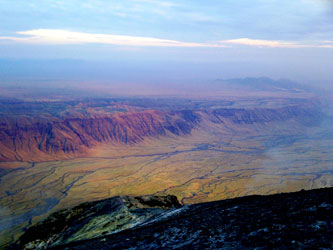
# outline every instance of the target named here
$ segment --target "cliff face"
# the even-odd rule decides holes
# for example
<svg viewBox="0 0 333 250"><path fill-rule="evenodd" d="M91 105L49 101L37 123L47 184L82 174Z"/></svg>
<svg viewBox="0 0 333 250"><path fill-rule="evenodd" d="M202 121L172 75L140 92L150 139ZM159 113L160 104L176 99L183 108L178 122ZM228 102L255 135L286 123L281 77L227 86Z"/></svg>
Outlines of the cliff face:
<svg viewBox="0 0 333 250"><path fill-rule="evenodd" d="M25 161L37 161L62 159L85 155L86 151L100 143L131 144L141 142L147 137L159 137L173 134L177 136L188 135L194 128L198 128L202 121L212 122L224 126L232 127L236 125L244 126L294 120L304 125L320 120L320 113L315 105L294 105L281 108L236 109L230 108L171 111L147 110L111 113L91 114L84 112L62 117L48 116L28 116L22 115L15 117L7 117L2 114L0 126L0 161L10 161L14 160Z"/></svg>
<svg viewBox="0 0 333 250"><path fill-rule="evenodd" d="M317 107L309 105L298 105L296 106L291 106L273 109L273 108L241 109L236 109L232 108L228 109L217 109L212 111L212 114L220 120L226 119L230 120L233 124L247 124L264 123L280 121L286 121L289 119L295 119L301 122L311 121L314 122L318 121L320 118L320 114Z"/></svg>
<svg viewBox="0 0 333 250"><path fill-rule="evenodd" d="M333 188L328 188L264 196L250 196L207 203L196 204L181 207L174 196L158 197L116 197L111 199L83 204L72 209L63 210L52 215L46 220L28 229L17 244L8 249L44 249L49 246L53 249L160 249L258 249L331 249L333 245ZM154 206L146 204L153 201ZM141 198L146 199L146 203L142 202Z"/></svg>
<svg viewBox="0 0 333 250"><path fill-rule="evenodd" d="M200 117L191 111L166 112L156 111L142 111L144 112L126 113L117 113L113 115L68 117L63 119L59 118L42 119L40 118L23 118L25 117L6 119L2 117L0 127L0 161L13 160L23 160L38 161L41 157L46 159L71 157L84 154L85 150L90 148L102 142L109 143L132 144L142 141L145 137L164 136L168 133L179 135L189 134L199 121Z"/></svg>

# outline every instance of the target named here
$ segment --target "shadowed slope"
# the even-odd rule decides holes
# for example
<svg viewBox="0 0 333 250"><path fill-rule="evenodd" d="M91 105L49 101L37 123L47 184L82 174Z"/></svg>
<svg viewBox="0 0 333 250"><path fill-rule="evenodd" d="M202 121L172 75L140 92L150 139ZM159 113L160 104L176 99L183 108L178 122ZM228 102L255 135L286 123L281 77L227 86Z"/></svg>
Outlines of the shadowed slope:
<svg viewBox="0 0 333 250"><path fill-rule="evenodd" d="M161 248L172 249L176 248L187 249L251 249L255 248L266 249L277 249L296 248L300 249L319 248L329 249L333 247L333 229L332 225L333 219L332 213L333 205L333 188L314 190L264 196L251 196L200 204L190 205L166 214L168 216L161 216L154 219L148 218L145 223L138 224L134 227L111 235L100 234L96 239L75 241L64 246L60 245L53 249L126 249L130 248L143 249L152 249ZM53 215L45 221L30 229L21 238L21 247L34 246L29 249L45 249L41 247L37 247L31 243L36 243L36 238L43 237L42 231L49 232L50 220L54 223L63 221L68 212L73 212L80 208L83 213L82 220L86 214L90 218L99 216L99 212L93 213L94 208L103 206L106 201L91 203L87 203L70 210L66 210ZM112 206L116 206L121 199L130 200L138 200L128 197L117 197L107 200ZM72 230L80 224L80 220L76 223L69 224L65 232ZM122 217L109 217L111 225L115 221L123 221ZM178 206L178 202L171 202L169 207ZM143 210L142 214L150 212L146 205ZM65 234L61 232L56 238ZM67 243L63 240L60 244ZM129 209L134 212L138 210Z"/></svg>

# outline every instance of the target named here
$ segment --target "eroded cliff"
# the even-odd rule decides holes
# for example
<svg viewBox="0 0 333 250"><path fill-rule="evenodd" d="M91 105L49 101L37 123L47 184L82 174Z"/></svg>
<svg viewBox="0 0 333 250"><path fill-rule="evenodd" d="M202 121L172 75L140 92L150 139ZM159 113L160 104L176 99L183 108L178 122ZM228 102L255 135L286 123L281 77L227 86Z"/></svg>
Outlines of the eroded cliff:
<svg viewBox="0 0 333 250"><path fill-rule="evenodd" d="M193 129L213 129L207 123L219 124L219 129L228 129L232 131L243 126L264 126L273 123L286 122L296 123L302 126L306 126L320 121L321 115L319 105L309 102L274 108L221 108L207 107L203 108L175 110L163 110L141 109L127 105L123 112L119 107L116 112L110 112L105 104L95 105L94 110L90 108L84 109L72 108L75 112L58 115L52 115L51 111L35 115L18 114L18 116L1 114L0 133L0 161L44 161L85 156L90 149L102 143L121 145L141 142L148 137L159 138L167 136L182 136L191 134ZM31 109L38 109L38 105L34 105Z"/></svg>

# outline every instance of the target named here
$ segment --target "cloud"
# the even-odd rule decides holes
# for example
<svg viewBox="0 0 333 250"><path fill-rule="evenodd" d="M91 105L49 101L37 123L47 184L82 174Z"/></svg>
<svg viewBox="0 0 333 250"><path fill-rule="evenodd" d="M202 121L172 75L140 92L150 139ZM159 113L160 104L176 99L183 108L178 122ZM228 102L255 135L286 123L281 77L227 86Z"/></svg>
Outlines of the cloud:
<svg viewBox="0 0 333 250"><path fill-rule="evenodd" d="M226 40L213 43L207 43L187 42L149 37L118 35L109 34L87 33L56 29L33 29L35 30L22 31L16 32L17 36L0 36L0 40L7 40L25 43L40 44L105 44L133 47L140 47L144 46L149 47L204 47L208 48L227 47L232 47L232 45L255 46L255 47L264 48L266 47L271 48L333 48L333 42L328 40L315 43L301 43L289 41L265 40L245 38Z"/></svg>
<svg viewBox="0 0 333 250"><path fill-rule="evenodd" d="M223 44L232 44L250 46L260 47L281 48L332 48L333 46L332 44L328 44L327 41L320 42L315 44L311 44L305 43L303 44L295 42L278 41L272 40L263 40L257 39L243 38L239 38L241 39L236 39L220 41Z"/></svg>
<svg viewBox="0 0 333 250"><path fill-rule="evenodd" d="M285 42L269 40L262 40L245 38L241 38L239 39L235 39L223 41L221 41L221 43L234 44L251 46L262 47L281 48L292 48L303 47L303 45L292 43L294 42Z"/></svg>
<svg viewBox="0 0 333 250"><path fill-rule="evenodd" d="M36 30L21 31L16 33L23 36L0 36L0 40L10 40L18 42L32 43L43 44L106 44L128 46L144 46L167 47L224 47L224 45L220 44L196 43L162 39L150 37L131 36L104 34L86 33L55 29L34 29Z"/></svg>
<svg viewBox="0 0 333 250"><path fill-rule="evenodd" d="M321 45L317 47L324 48L333 48L333 44L325 44L327 45Z"/></svg>

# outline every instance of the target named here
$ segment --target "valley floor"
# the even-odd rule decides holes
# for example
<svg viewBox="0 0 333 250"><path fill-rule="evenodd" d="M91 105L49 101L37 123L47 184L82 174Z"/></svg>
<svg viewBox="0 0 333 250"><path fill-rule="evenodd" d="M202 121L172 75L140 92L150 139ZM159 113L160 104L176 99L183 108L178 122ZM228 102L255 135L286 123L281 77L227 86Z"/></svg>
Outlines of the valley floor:
<svg viewBox="0 0 333 250"><path fill-rule="evenodd" d="M329 129L321 128L313 131L292 136L280 135L262 135L258 136L234 135L230 137L220 134L209 135L199 131L181 139L175 138L170 138L163 140L146 140L142 143L132 146L120 148L107 145L96 149L91 157L60 161L35 163L14 162L10 163L0 163L5 170L0 178L0 203L1 207L0 220L1 242L9 242L15 240L21 233L23 229L44 218L52 212L88 201L98 200L118 195L140 195L153 194L157 195L172 194L177 196L183 204L197 203L254 194L269 194L333 186L333 147L333 135Z"/></svg>

